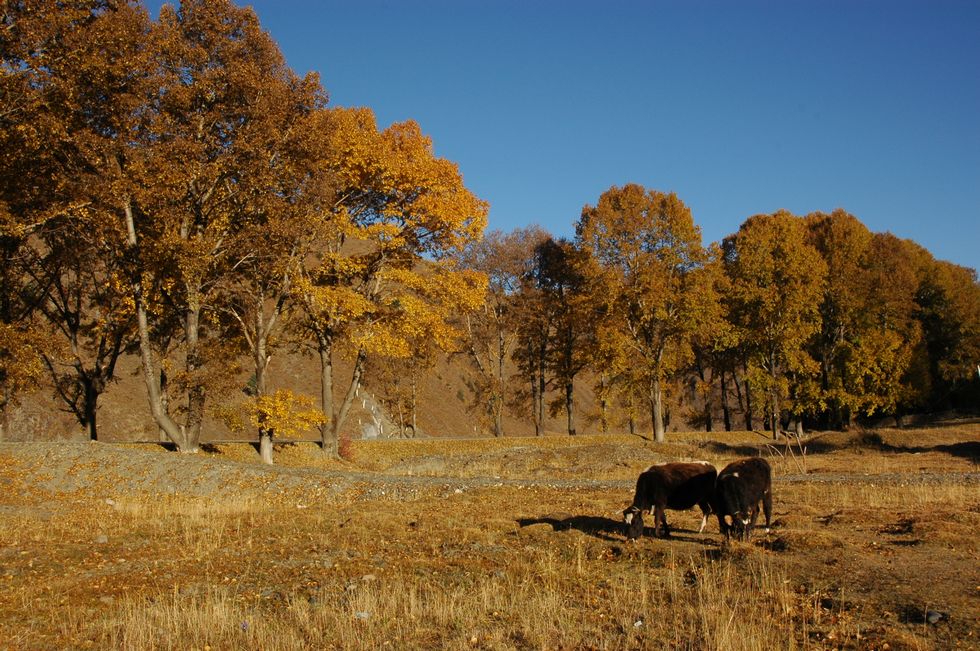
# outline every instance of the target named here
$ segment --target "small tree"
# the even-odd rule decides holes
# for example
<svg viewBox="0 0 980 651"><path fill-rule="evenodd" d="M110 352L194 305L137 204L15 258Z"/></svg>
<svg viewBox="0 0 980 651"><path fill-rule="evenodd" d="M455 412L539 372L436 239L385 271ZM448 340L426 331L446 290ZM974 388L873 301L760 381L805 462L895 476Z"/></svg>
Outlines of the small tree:
<svg viewBox="0 0 980 651"><path fill-rule="evenodd" d="M552 414L565 411L568 435L575 435L574 383L576 376L588 366L593 358L595 345L596 317L600 312L604 297L602 273L588 251L578 248L571 241L547 239L535 247L535 261L533 273L537 287L541 290L546 312L551 315L552 333L547 357L548 367L554 380L563 390L552 404Z"/></svg>
<svg viewBox="0 0 980 651"><path fill-rule="evenodd" d="M459 266L484 274L488 280L486 299L481 309L463 316L463 327L466 332L465 351L475 373L472 379L472 387L493 427L494 436L504 436L503 419L505 407L512 398L507 367L514 355L519 342L520 325L517 308L523 280L530 270L534 247L548 236L538 226L506 233L492 231L481 240L470 245L459 256Z"/></svg>
<svg viewBox="0 0 980 651"><path fill-rule="evenodd" d="M241 432L253 427L268 434L260 442L260 455L263 462L269 465L273 464L273 437L294 438L321 426L325 419L324 414L316 407L314 398L282 389L274 392L251 397L243 405L233 406L226 406L218 410L218 414L232 431Z"/></svg>

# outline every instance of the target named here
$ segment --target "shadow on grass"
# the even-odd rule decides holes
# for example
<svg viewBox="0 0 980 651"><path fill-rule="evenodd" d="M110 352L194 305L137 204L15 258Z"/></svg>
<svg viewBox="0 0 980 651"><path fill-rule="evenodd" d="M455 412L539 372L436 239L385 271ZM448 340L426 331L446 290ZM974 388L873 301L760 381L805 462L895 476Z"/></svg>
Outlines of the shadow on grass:
<svg viewBox="0 0 980 651"><path fill-rule="evenodd" d="M545 516L537 518L521 518L517 520L518 525L523 528L529 526L540 524L550 525L554 531L565 531L573 529L604 540L622 542L623 538L623 522L600 516L571 516L565 517Z"/></svg>
<svg viewBox="0 0 980 651"><path fill-rule="evenodd" d="M863 449L889 453L904 454L913 454L933 452L945 453L951 456L968 459L975 463L980 463L980 441L966 441L948 444L912 446L895 445L885 442L876 432L868 432L857 435L849 440L841 442L826 442L818 440L805 443L808 454L825 454L847 449Z"/></svg>
<svg viewBox="0 0 980 651"><path fill-rule="evenodd" d="M746 443L736 444L732 444L715 441L709 441L701 443L700 447L712 453L722 456L729 456L750 457L759 456L761 451L765 450L765 443L759 444L750 444Z"/></svg>
<svg viewBox="0 0 980 651"><path fill-rule="evenodd" d="M576 530L602 540L623 543L625 538L623 522L605 517L599 516L586 516L582 515L565 517L551 516L546 516L535 518L521 518L516 521L521 528L541 524L551 525L553 532ZM718 544L703 537L693 530L670 528L669 537L661 539L709 545ZM643 536L656 539L654 527L644 527Z"/></svg>
<svg viewBox="0 0 980 651"><path fill-rule="evenodd" d="M925 448L915 448L909 450L918 451L935 451L944 452L953 456L969 459L975 463L980 463L980 442L976 441L952 443Z"/></svg>
<svg viewBox="0 0 980 651"><path fill-rule="evenodd" d="M901 454L911 454L933 452L945 453L955 457L964 458L976 463L980 463L980 441L966 441L948 444L913 446L893 445L884 441L877 432L869 431L855 434L847 439L830 441L822 439L820 434L808 439L803 439L802 444L808 455L830 454L845 450L865 450ZM769 440L754 444L748 443L732 444L716 441L707 441L700 444L701 448L721 456L758 456L765 453L770 445L778 450L783 450L787 444L786 439L781 438L777 441ZM800 445L791 439L788 444L797 453Z"/></svg>

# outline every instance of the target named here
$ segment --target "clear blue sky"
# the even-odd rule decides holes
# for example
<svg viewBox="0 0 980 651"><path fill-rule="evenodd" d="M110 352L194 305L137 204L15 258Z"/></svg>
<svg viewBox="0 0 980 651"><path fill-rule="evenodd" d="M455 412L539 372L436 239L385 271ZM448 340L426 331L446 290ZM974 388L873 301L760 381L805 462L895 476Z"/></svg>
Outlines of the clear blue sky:
<svg viewBox="0 0 980 651"><path fill-rule="evenodd" d="M252 6L296 72L318 71L334 105L372 107L381 125L414 118L433 139L437 154L458 162L468 187L491 204L490 227L506 230L536 222L557 235L570 235L584 204L594 204L604 189L629 182L676 193L690 206L707 242L721 240L751 215L785 208L797 214L843 207L875 231L887 231L919 242L939 258L977 269L980 265L980 1L779 0L760 2L568 0L239 0ZM154 15L161 2L149 2Z"/></svg>

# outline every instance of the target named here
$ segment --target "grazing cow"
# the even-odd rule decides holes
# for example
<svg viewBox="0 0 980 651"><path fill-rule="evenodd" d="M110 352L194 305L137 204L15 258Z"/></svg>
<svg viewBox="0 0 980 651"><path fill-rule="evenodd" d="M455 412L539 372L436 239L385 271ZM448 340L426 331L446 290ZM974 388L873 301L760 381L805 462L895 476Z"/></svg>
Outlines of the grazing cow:
<svg viewBox="0 0 980 651"><path fill-rule="evenodd" d="M706 462L677 462L656 464L639 475L632 505L623 512L627 539L634 540L642 535L644 527L642 517L643 510L654 514L655 533L656 537L669 536L669 529L665 516L665 509L686 510L698 504L704 514L699 532L703 531L708 516L712 511L710 501L717 473L715 467Z"/></svg>
<svg viewBox="0 0 980 651"><path fill-rule="evenodd" d="M769 463L761 457L754 457L735 461L726 466L718 475L712 500L712 506L718 519L721 532L728 538L734 533L739 539L748 539L751 530L755 525L759 512L760 501L764 509L767 533L771 523L772 500L771 487L771 469ZM725 520L730 519L730 523Z"/></svg>

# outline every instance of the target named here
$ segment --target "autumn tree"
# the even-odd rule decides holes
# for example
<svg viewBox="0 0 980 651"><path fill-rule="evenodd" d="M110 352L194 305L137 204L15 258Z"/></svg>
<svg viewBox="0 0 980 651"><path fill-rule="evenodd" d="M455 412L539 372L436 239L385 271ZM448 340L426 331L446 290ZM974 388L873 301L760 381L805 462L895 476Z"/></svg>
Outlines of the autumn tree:
<svg viewBox="0 0 980 651"><path fill-rule="evenodd" d="M546 396L549 385L548 357L555 325L554 303L550 300L546 291L537 281L537 247L552 238L543 230L539 235L535 234L532 249L527 262L528 267L521 277L517 291L510 303L517 342L512 357L518 370L516 374L518 380L513 399L517 409L529 407L536 437L543 435L546 412Z"/></svg>
<svg viewBox="0 0 980 651"><path fill-rule="evenodd" d="M114 366L131 323L132 307L124 292L126 267L117 226L105 206L112 189L107 164L134 142L132 127L145 104L151 44L149 19L137 3L93 0L74 3L37 2L5 4L0 48L4 55L1 119L5 121L3 151L0 211L5 252L19 245L19 255L5 267L3 295L9 298L13 286L38 314L45 314L61 339L43 347L57 393L94 438L98 396L112 378Z"/></svg>
<svg viewBox="0 0 980 651"><path fill-rule="evenodd" d="M280 389L273 392L251 396L241 405L235 407L225 406L217 409L217 414L232 431L243 432L251 428L272 430L282 437L295 437L313 428L321 426L325 418L312 397L296 393L288 390ZM269 458L264 460L268 465L272 463L271 452Z"/></svg>
<svg viewBox="0 0 980 651"><path fill-rule="evenodd" d="M504 436L503 419L506 404L511 400L509 365L519 343L520 320L518 306L522 284L531 267L534 247L548 237L538 226L509 232L491 231L481 240L473 243L459 255L459 266L484 274L488 281L486 298L481 308L462 317L466 335L466 354L475 372L472 384L475 393L493 427L494 436Z"/></svg>
<svg viewBox="0 0 980 651"><path fill-rule="evenodd" d="M707 432L714 429L715 394L714 387L718 386L725 428L728 432L732 428L728 397L726 352L734 346L735 338L731 326L728 322L721 297L726 293L728 280L724 273L720 248L714 243L708 250L708 259L701 271L704 275L702 287L707 294L700 300L701 312L697 327L691 334L691 369L696 377L694 391L701 403L701 412L695 420L700 420Z"/></svg>
<svg viewBox="0 0 980 651"><path fill-rule="evenodd" d="M49 146L50 132L57 127L45 112L43 88L47 78L33 55L48 36L42 31L46 24L42 16L31 15L24 5L4 7L0 15L0 144L0 291L0 441L6 436L8 408L15 404L19 395L37 386L43 372L37 347L31 336L31 308L22 299L22 288L25 282L21 254L30 236L60 205L52 200L54 192L47 197L38 179L58 168ZM58 31L52 26L48 26L52 34Z"/></svg>
<svg viewBox="0 0 980 651"><path fill-rule="evenodd" d="M283 112L295 104L313 105L319 100L315 81L298 79L285 64L283 58L250 9L239 9L226 0L188 0L177 9L165 4L153 33L154 51L153 85L144 110L146 118L139 132L139 150L129 157L118 154L113 160L120 183L119 208L131 257L136 263L131 287L135 298L142 367L154 420L181 451L197 450L209 388L235 368L226 361L231 351L220 334L219 290L239 259L234 242L276 188L266 184L271 159L280 153L266 148L280 137L278 129L291 118ZM157 357L154 333L171 316L179 326L182 360L170 386L180 389L182 400L177 413L170 413L158 371L168 362Z"/></svg>
<svg viewBox="0 0 980 651"><path fill-rule="evenodd" d="M45 116L58 127L49 129L41 145L53 148L57 165L50 168L48 213L106 245L98 254L115 257L102 268L124 270L138 329L143 372L155 421L181 451L196 451L209 384L228 367L220 338L202 345L214 332L213 293L233 259L227 254L252 198L264 189L249 183L249 166L262 164L260 137L283 116L271 109L270 97L280 98L298 84L251 11L237 8L225 0L188 0L178 9L165 5L159 23L152 23L136 3L107 1L18 5L14 24L21 27L21 18L37 18L40 38L19 70L35 72L37 88L46 89ZM159 335L171 336L174 324L179 328L184 362L170 386L183 388L182 417L169 413L160 374L167 362L156 355L163 347Z"/></svg>
<svg viewBox="0 0 980 651"><path fill-rule="evenodd" d="M808 240L817 248L827 265L827 281L820 305L821 329L812 344L813 357L820 363L820 391L812 392L810 411L817 414L826 409L827 424L837 427L849 424L853 416L893 411L902 400L902 387L914 350L920 339L920 332L914 319L915 305L913 301L917 285L914 267L900 242L891 235L873 235L859 220L840 209L830 214L816 213L807 216Z"/></svg>
<svg viewBox="0 0 980 651"><path fill-rule="evenodd" d="M980 288L975 270L943 261L932 260L928 254L919 266L919 285L915 294L916 316L922 327L925 352L928 357L929 386L931 390L927 406L932 409L946 409L958 407L976 407L980 388L980 382L976 378L980 364Z"/></svg>
<svg viewBox="0 0 980 651"><path fill-rule="evenodd" d="M431 142L414 122L397 123L379 132L373 114L368 109L333 109L329 142L324 154L332 175L331 186L336 196L332 208L321 215L316 256L307 260L297 291L304 304L307 328L321 361L321 406L327 418L321 433L324 453L336 456L339 435L361 381L367 356L374 353L399 358L411 354L410 339L427 336L440 347L450 348L461 333L448 323L454 314L479 307L486 282L480 274L457 269L447 255L460 250L481 235L486 223L487 205L466 189L456 164L434 156ZM352 373L339 403L334 402L334 356L343 352L352 359Z"/></svg>
<svg viewBox="0 0 980 651"><path fill-rule="evenodd" d="M90 240L81 225L70 220L59 220L59 227L43 229L36 242L41 243L26 262L32 281L28 288L38 313L43 314L55 336L41 354L57 396L82 427L87 429L91 440L98 440L97 412L99 399L114 378L116 364L120 357L134 341L135 321L125 271L118 265L120 257L106 253L107 240Z"/></svg>
<svg viewBox="0 0 980 651"><path fill-rule="evenodd" d="M857 345L854 357L859 362L851 366L851 376L859 388L857 393L863 397L859 407L864 415L896 413L902 407L921 402L921 392L910 379L916 352L923 346L922 325L918 319L915 298L919 285L912 253L908 243L888 233L874 233L870 243L863 274L866 300L863 306L861 324L867 333Z"/></svg>
<svg viewBox="0 0 980 651"><path fill-rule="evenodd" d="M251 360L253 373L248 391L259 405L269 393L268 369L275 351L290 343L284 323L294 314L294 286L303 262L313 251L317 221L333 198L325 177L327 172L322 153L329 130L324 97L315 78L309 77L303 80L293 80L281 93L265 96L267 112L280 116L276 123L265 123L251 135L245 146L252 150L253 165L241 171L239 183L265 190L232 199L243 202L241 230L231 236L229 247L232 271L221 284L217 309L231 316ZM261 459L271 465L275 428L261 420L266 411L259 410L258 430Z"/></svg>
<svg viewBox="0 0 980 651"><path fill-rule="evenodd" d="M817 374L816 364L805 347L821 326L819 309L825 283L826 265L816 249L806 241L805 222L784 210L771 214L757 215L746 220L737 232L723 242L726 269L730 282L728 292L729 314L748 359L748 377L750 389L765 396L769 422L773 435L777 435L784 402L799 383ZM789 405L799 414L799 404Z"/></svg>
<svg viewBox="0 0 980 651"><path fill-rule="evenodd" d="M624 348L619 357L630 362L622 370L624 380L643 387L648 401L655 438L659 443L664 440L663 382L686 365L691 353L690 340L713 297L708 276L703 272L708 256L701 244L700 229L695 225L690 210L675 194L648 190L634 183L620 187L612 187L601 196L596 206L586 206L576 227L578 240L613 276L609 295L616 324L609 334Z"/></svg>
<svg viewBox="0 0 980 651"><path fill-rule="evenodd" d="M565 412L567 434L577 434L574 399L575 378L591 363L595 342L595 316L601 309L603 294L602 288L603 278L589 251L576 247L573 242L563 239L555 240L550 238L535 246L532 272L537 286L541 290L545 312L551 315L552 331L547 353L547 367L562 393L552 405L551 413Z"/></svg>
<svg viewBox="0 0 980 651"><path fill-rule="evenodd" d="M406 438L413 438L419 432L418 417L420 409L421 389L420 383L436 362L441 349L425 336L409 338L410 355L394 357L377 355L366 358L365 383L375 391L375 396L397 427L397 435Z"/></svg>

